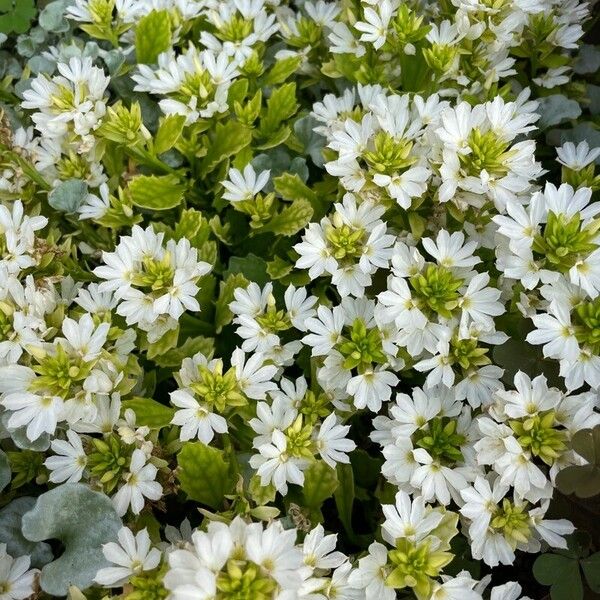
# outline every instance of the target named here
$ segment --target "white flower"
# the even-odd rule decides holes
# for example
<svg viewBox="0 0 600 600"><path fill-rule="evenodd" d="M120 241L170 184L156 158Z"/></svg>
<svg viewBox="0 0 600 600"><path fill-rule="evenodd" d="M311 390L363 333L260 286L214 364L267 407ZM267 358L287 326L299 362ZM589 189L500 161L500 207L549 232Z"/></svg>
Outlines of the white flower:
<svg viewBox="0 0 600 600"><path fill-rule="evenodd" d="M350 426L338 424L336 415L332 413L323 421L319 429L316 439L316 446L321 457L330 467L335 468L336 463L350 463L347 453L357 448L355 442L345 437L350 430Z"/></svg>
<svg viewBox="0 0 600 600"><path fill-rule="evenodd" d="M351 573L349 579L350 584L354 586L358 589L364 589L367 600L393 600L397 597L394 589L387 586L385 582L387 576L386 567L388 562L387 549L384 545L374 541L369 547L367 555L358 561L358 568Z"/></svg>
<svg viewBox="0 0 600 600"><path fill-rule="evenodd" d="M260 399L264 399L267 392L276 388L275 384L272 380L277 371L277 366L265 364L264 356L258 353L254 353L246 361L246 356L242 349L236 348L233 353L231 359L231 365L235 367L238 384L242 392L248 397L256 400Z"/></svg>
<svg viewBox="0 0 600 600"><path fill-rule="evenodd" d="M115 587L120 586L127 582L130 576L154 569L159 565L161 558L161 552L156 548L151 548L150 538L146 527L134 535L128 527L122 527L117 534L119 543L111 542L104 544L102 548L105 559L116 566L102 568L97 572L94 581L105 587Z"/></svg>
<svg viewBox="0 0 600 600"><path fill-rule="evenodd" d="M335 551L337 539L337 534L325 535L323 526L319 524L306 535L303 544L304 564L312 569L321 570L328 570L341 566L346 560L346 556L340 552Z"/></svg>
<svg viewBox="0 0 600 600"><path fill-rule="evenodd" d="M386 518L382 526L382 535L385 541L395 547L397 538L405 538L418 543L426 537L439 525L443 518L443 512L426 507L423 496L416 496L412 501L409 495L403 491L398 491L395 497L395 505L382 505L383 514Z"/></svg>
<svg viewBox="0 0 600 600"><path fill-rule="evenodd" d="M368 7L364 7L364 17L367 22L359 21L354 24L355 28L362 33L360 40L372 43L375 49L379 49L386 42L387 31L389 23L394 11L394 4L388 0L384 0L377 5L378 10Z"/></svg>
<svg viewBox="0 0 600 600"><path fill-rule="evenodd" d="M9 378L6 382L8 389L2 396L0 402L11 414L7 423L8 429L15 429L26 426L26 435L32 441L37 440L43 433L54 434L58 423L63 419L64 411L63 399L58 396L39 394L28 391L28 386L36 377L34 371L27 367L15 365L13 366L0 367L0 379ZM0 382L0 391L4 388Z"/></svg>
<svg viewBox="0 0 600 600"><path fill-rule="evenodd" d="M229 179L221 182L223 186L227 191L223 194L223 198L232 202L238 202L252 200L258 193L262 191L269 181L270 175L270 170L261 171L258 176L250 163L244 167L243 173L234 168L230 169L228 175Z"/></svg>
<svg viewBox="0 0 600 600"><path fill-rule="evenodd" d="M155 479L157 472L157 468L152 464L147 462L146 454L141 449L134 449L129 466L129 471L125 477L126 481L117 492L112 499L115 507L119 516L124 516L130 507L134 515L139 514L144 506L145 502L144 498L155 501L160 499L162 495L162 486Z"/></svg>
<svg viewBox="0 0 600 600"><path fill-rule="evenodd" d="M271 435L270 443L261 444L258 448L260 454L251 456L250 465L256 470L261 479L261 485L267 485L272 483L281 494L286 495L288 488L287 482L301 486L304 482L304 475L303 470L308 466L309 462L306 458L293 456L288 453L288 442L284 433L275 429Z"/></svg>
<svg viewBox="0 0 600 600"><path fill-rule="evenodd" d="M36 577L39 571L36 569L29 569L30 563L30 556L22 556L15 559L6 553L6 544L0 544L0 600L24 600L30 597L34 592L34 585Z"/></svg>
<svg viewBox="0 0 600 600"><path fill-rule="evenodd" d="M72 429L66 431L67 440L60 440L56 439L51 442L51 448L58 456L49 456L43 464L51 471L49 478L52 483L72 482L76 482L80 481L87 462L87 458L82 445L81 438Z"/></svg>
<svg viewBox="0 0 600 600"><path fill-rule="evenodd" d="M584 140L576 145L572 142L567 142L556 149L559 163L568 168L575 171L580 171L596 160L600 154L600 148L594 148L590 149L588 142Z"/></svg>
<svg viewBox="0 0 600 600"><path fill-rule="evenodd" d="M209 444L212 440L215 433L225 433L227 430L227 422L223 417L210 411L208 407L199 402L190 394L184 390L176 390L170 394L171 403L180 409L176 411L171 421L172 424L180 426L180 440L186 441L196 437L205 444Z"/></svg>

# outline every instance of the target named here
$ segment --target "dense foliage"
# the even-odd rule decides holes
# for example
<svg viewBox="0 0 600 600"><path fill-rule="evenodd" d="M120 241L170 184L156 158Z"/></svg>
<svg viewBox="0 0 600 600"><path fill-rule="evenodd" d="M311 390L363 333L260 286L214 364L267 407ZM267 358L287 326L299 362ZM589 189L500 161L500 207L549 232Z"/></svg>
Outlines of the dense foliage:
<svg viewBox="0 0 600 600"><path fill-rule="evenodd" d="M455 600L582 599L600 591L600 199L600 76L600 50L593 46L594 7L576 0L314 0L0 0L0 600L46 597L199 600Z"/></svg>

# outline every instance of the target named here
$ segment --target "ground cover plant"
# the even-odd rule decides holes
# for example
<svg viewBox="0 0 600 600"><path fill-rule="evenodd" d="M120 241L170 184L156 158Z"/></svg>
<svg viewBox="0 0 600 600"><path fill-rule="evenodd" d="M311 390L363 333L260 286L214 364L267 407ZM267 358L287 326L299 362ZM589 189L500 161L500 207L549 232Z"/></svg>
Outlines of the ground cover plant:
<svg viewBox="0 0 600 600"><path fill-rule="evenodd" d="M71 599L184 600L519 600L579 600L600 594L600 174L600 49L594 46L596 7L578 0L308 1L256 0L0 0L0 600L67 596Z"/></svg>

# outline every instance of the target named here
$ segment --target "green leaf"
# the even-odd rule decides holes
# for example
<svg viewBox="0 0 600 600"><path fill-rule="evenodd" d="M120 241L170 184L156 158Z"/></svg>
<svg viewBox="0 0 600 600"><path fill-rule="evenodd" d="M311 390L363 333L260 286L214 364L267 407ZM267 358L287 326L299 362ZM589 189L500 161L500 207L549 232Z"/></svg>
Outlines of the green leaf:
<svg viewBox="0 0 600 600"><path fill-rule="evenodd" d="M200 352L208 357L214 350L214 339L201 336L196 337L188 337L185 341L182 346L172 349L165 353L154 358L154 362L160 367L171 368L180 366L184 358L190 357Z"/></svg>
<svg viewBox="0 0 600 600"><path fill-rule="evenodd" d="M159 429L170 424L172 418L175 413L175 409L169 406L164 405L151 398L136 397L122 402L122 410L131 409L135 412L136 418L136 425L141 426L146 426L152 429Z"/></svg>
<svg viewBox="0 0 600 600"><path fill-rule="evenodd" d="M355 495L354 478L351 464L338 463L336 469L339 484L334 493L334 497L339 517L347 533L352 536L354 532L352 526L352 514Z"/></svg>
<svg viewBox="0 0 600 600"><path fill-rule="evenodd" d="M136 206L149 210L168 210L177 206L182 202L185 189L185 186L180 183L178 178L172 175L158 176L152 175L150 176L140 175L132 179L128 187L132 203Z"/></svg>
<svg viewBox="0 0 600 600"><path fill-rule="evenodd" d="M155 358L163 355L177 345L179 333L179 326L174 329L167 331L161 338L154 342L148 344L147 353L147 357L152 360Z"/></svg>
<svg viewBox="0 0 600 600"><path fill-rule="evenodd" d="M229 275L226 279L220 282L219 287L219 296L216 302L215 318L216 334L220 333L223 327L232 322L233 314L229 308L229 304L233 301L235 288L248 286L249 282L243 274L238 273Z"/></svg>
<svg viewBox="0 0 600 600"><path fill-rule="evenodd" d="M168 50L171 48L171 24L168 10L154 10L147 15L141 18L136 28L135 35L135 43L137 62L141 64L151 64L156 63L159 54Z"/></svg>
<svg viewBox="0 0 600 600"><path fill-rule="evenodd" d="M162 118L154 140L154 149L156 154L161 154L168 151L176 144L182 133L186 118L185 116L173 114Z"/></svg>
<svg viewBox="0 0 600 600"><path fill-rule="evenodd" d="M59 558L43 567L40 580L41 587L46 593L57 596L65 596L71 584L83 589L91 585L98 569L109 566L102 552L102 544L117 540L117 533L122 524L109 498L105 494L93 491L86 485L73 483L65 483L39 496L34 507L22 517L22 532L28 540L36 542L51 539L60 540L66 548Z"/></svg>
<svg viewBox="0 0 600 600"><path fill-rule="evenodd" d="M331 497L338 486L338 481L336 471L330 467L322 460L315 460L308 468L305 472L305 480L303 488L303 495L307 507L311 509L319 509L325 500Z"/></svg>
<svg viewBox="0 0 600 600"><path fill-rule="evenodd" d="M273 181L275 190L283 199L292 201L297 200L305 200L311 203L317 201L317 196L300 178L298 174L293 174L288 172L274 178Z"/></svg>
<svg viewBox="0 0 600 600"><path fill-rule="evenodd" d="M309 223L313 213L313 209L309 201L305 199L295 200L291 205L285 207L278 213L273 216L269 222L258 230L261 232L272 232L280 235L287 236L293 235L302 229Z"/></svg>
<svg viewBox="0 0 600 600"><path fill-rule="evenodd" d="M48 195L48 202L50 206L59 211L67 213L74 213L84 202L88 195L88 190L87 185L84 181L77 179L69 179L58 184Z"/></svg>
<svg viewBox="0 0 600 600"><path fill-rule="evenodd" d="M270 138L276 133L282 123L293 115L296 111L298 107L296 100L296 85L294 82L285 84L274 90L267 102L266 114L261 118L260 135L264 138Z"/></svg>
<svg viewBox="0 0 600 600"><path fill-rule="evenodd" d="M533 566L533 573L536 580L543 585L551 586L551 596L552 600L581 600L583 597L583 587L579 567L579 561L575 559L555 554L543 554L537 558Z"/></svg>
<svg viewBox="0 0 600 600"><path fill-rule="evenodd" d="M580 498L590 498L600 494L600 468L596 465L584 465L580 466L569 466L563 469L558 473L556 481L557 486L562 493L566 495L574 494Z"/></svg>
<svg viewBox="0 0 600 600"><path fill-rule="evenodd" d="M209 223L204 217L201 212L194 209L184 209L175 226L174 233L175 240L179 240L185 237L190 241L191 245L197 248L201 248L208 240L211 233L211 228Z"/></svg>
<svg viewBox="0 0 600 600"><path fill-rule="evenodd" d="M231 492L234 486L234 478L227 461L225 460L223 451L206 445L201 442L186 442L178 455L179 472L178 477L183 491L192 499L207 505L215 509L221 508L225 495Z"/></svg>
<svg viewBox="0 0 600 600"><path fill-rule="evenodd" d="M53 554L50 545L44 542L32 542L25 538L21 530L22 519L24 514L31 510L35 504L36 499L32 497L24 496L15 499L0 510L0 544L6 544L7 553L14 557L26 555L31 556L31 565L38 568L50 562L53 558Z"/></svg>
<svg viewBox="0 0 600 600"><path fill-rule="evenodd" d="M215 127L215 133L208 147L207 152L202 162L202 172L205 174L212 172L223 160L238 153L252 141L252 133L250 129L237 121L228 121L225 123L217 123Z"/></svg>
<svg viewBox="0 0 600 600"><path fill-rule="evenodd" d="M600 426L597 426L592 429L584 429L575 433L572 439L572 449L591 464L600 465Z"/></svg>
<svg viewBox="0 0 600 600"><path fill-rule="evenodd" d="M262 82L265 85L276 85L281 83L284 81L298 69L302 61L302 56L291 56L286 58L276 61L264 78Z"/></svg>
<svg viewBox="0 0 600 600"><path fill-rule="evenodd" d="M0 449L0 492L10 483L11 479L11 470L9 461L7 455Z"/></svg>
<svg viewBox="0 0 600 600"><path fill-rule="evenodd" d="M293 269L293 265L289 263L280 257L276 256L272 261L267 262L267 271L269 275L273 279L280 279L284 277L290 273Z"/></svg>
<svg viewBox="0 0 600 600"><path fill-rule="evenodd" d="M224 277L234 273L240 273L244 275L247 280L254 282L263 287L269 279L266 269L266 262L261 258L253 254L249 254L245 257L233 256L230 258L227 271L223 275Z"/></svg>
<svg viewBox="0 0 600 600"><path fill-rule="evenodd" d="M597 552L592 555L580 561L581 566L587 582L591 590L595 593L600 593L600 552Z"/></svg>
<svg viewBox="0 0 600 600"><path fill-rule="evenodd" d="M33 0L0 0L0 33L25 33L29 28L31 23L36 15L37 11Z"/></svg>

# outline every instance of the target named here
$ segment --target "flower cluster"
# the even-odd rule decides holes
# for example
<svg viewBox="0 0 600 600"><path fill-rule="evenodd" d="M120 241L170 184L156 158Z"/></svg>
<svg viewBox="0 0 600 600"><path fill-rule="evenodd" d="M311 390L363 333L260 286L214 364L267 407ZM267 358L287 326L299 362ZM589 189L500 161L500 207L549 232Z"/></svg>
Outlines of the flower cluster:
<svg viewBox="0 0 600 600"><path fill-rule="evenodd" d="M597 591L598 534L583 499L600 491L600 234L599 49L592 45L591 7L579 0L451 0L427 3L395 0L55 0L40 2L0 2L0 492L0 600L55 597L148 600L525 600L542 595L539 584L573 588L573 600L583 600L584 584ZM543 567L565 559L574 582L560 582Z"/></svg>

